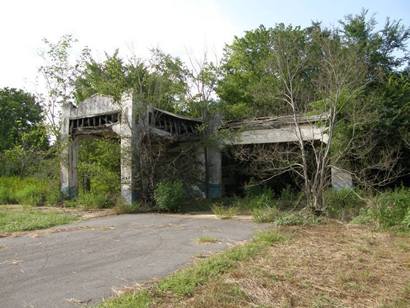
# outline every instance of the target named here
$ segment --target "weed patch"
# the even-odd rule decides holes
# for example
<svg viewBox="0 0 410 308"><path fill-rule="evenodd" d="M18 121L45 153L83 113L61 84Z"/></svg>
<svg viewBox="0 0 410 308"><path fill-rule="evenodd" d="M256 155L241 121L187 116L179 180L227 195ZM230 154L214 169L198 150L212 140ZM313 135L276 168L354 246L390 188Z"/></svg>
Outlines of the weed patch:
<svg viewBox="0 0 410 308"><path fill-rule="evenodd" d="M357 228L340 224L321 224L319 225L280 227L279 232L275 231L262 232L254 237L253 241L216 255L175 273L141 291L134 292L104 303L102 307L188 307L291 307L350 307L354 306L365 307L407 307L410 302L410 286L408 282L410 271L408 253L399 248L404 244L407 248L410 238L383 233L376 233L363 228ZM291 240L282 234L291 233ZM282 245L271 245L282 241Z"/></svg>
<svg viewBox="0 0 410 308"><path fill-rule="evenodd" d="M198 238L197 241L200 244L217 243L218 241L219 240L215 238L210 236L202 236Z"/></svg>
<svg viewBox="0 0 410 308"><path fill-rule="evenodd" d="M59 225L70 223L76 220L78 218L76 216L64 213L53 211L46 211L27 208L14 210L12 209L0 209L0 232L8 233L22 231L28 231L47 228Z"/></svg>
<svg viewBox="0 0 410 308"><path fill-rule="evenodd" d="M233 248L229 250L210 257L187 268L179 271L165 278L147 290L137 292L124 295L101 304L100 307L141 307L136 304L139 302L143 305L155 302L156 303L171 296L178 298L193 295L194 291L209 282L216 280L222 275L242 262L255 257L274 243L283 242L286 238L273 229L265 232L258 233L251 242ZM242 294L239 288L229 286L229 297Z"/></svg>
<svg viewBox="0 0 410 308"><path fill-rule="evenodd" d="M10 177L0 177L0 204L17 204L34 206L47 205L56 205L60 200L60 195L58 183L41 179L26 177L28 178Z"/></svg>
<svg viewBox="0 0 410 308"><path fill-rule="evenodd" d="M178 212L181 208L184 201L186 197L185 192L182 181L165 181L159 183L154 192L154 198L156 203L160 210L172 212Z"/></svg>
<svg viewBox="0 0 410 308"><path fill-rule="evenodd" d="M275 207L267 207L263 208L254 208L252 211L253 220L258 223L267 223L274 222L279 215L279 210Z"/></svg>
<svg viewBox="0 0 410 308"><path fill-rule="evenodd" d="M211 208L212 211L218 218L223 219L230 219L236 215L237 215L238 211L238 208L233 206L231 206L227 207L219 203L215 203Z"/></svg>
<svg viewBox="0 0 410 308"><path fill-rule="evenodd" d="M311 213L309 212L305 212L299 211L297 212L282 212L274 222L276 225L281 226L287 226L306 225L310 225L317 224L320 222L320 218L315 216Z"/></svg>

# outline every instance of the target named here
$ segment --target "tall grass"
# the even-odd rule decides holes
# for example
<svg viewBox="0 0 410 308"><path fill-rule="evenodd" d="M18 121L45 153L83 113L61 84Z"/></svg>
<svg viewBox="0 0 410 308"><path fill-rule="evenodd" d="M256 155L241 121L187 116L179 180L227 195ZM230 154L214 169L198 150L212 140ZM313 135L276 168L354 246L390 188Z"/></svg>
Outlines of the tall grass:
<svg viewBox="0 0 410 308"><path fill-rule="evenodd" d="M0 232L10 232L27 231L47 228L59 225L70 223L78 219L78 217L70 214L55 211L41 210L32 208L14 209L0 209Z"/></svg>
<svg viewBox="0 0 410 308"><path fill-rule="evenodd" d="M344 221L348 221L359 214L361 209L366 205L366 201L363 193L352 189L344 189L338 190L332 189L328 189L324 194L324 198L326 210L327 215L332 218L336 218ZM363 197L358 196L363 195Z"/></svg>
<svg viewBox="0 0 410 308"><path fill-rule="evenodd" d="M381 228L390 228L410 230L410 189L401 187L403 188L397 188L392 191L386 191L370 198L369 198L367 207L362 209L359 216L357 216L352 222L356 223L373 224Z"/></svg>
<svg viewBox="0 0 410 308"><path fill-rule="evenodd" d="M0 204L16 204L36 206L47 205L54 205L59 202L60 196L58 183L37 178L31 177L22 178L18 177L0 177Z"/></svg>

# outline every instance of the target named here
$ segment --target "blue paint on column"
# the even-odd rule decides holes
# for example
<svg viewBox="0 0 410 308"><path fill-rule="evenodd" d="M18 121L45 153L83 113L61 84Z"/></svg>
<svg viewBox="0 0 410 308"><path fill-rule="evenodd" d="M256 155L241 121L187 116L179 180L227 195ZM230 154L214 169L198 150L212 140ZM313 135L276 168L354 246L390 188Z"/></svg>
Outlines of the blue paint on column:
<svg viewBox="0 0 410 308"><path fill-rule="evenodd" d="M210 184L212 183L208 184L208 195L209 199L211 199L220 198L222 194L221 184Z"/></svg>
<svg viewBox="0 0 410 308"><path fill-rule="evenodd" d="M76 198L77 196L77 188L75 187L65 187L61 189L61 193L64 200L65 199L70 200Z"/></svg>

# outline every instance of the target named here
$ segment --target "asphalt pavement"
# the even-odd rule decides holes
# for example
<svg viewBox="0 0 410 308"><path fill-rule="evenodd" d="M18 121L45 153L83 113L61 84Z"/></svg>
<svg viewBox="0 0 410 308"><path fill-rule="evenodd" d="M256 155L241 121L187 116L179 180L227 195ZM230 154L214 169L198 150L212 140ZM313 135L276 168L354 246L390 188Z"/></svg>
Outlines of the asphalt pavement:
<svg viewBox="0 0 410 308"><path fill-rule="evenodd" d="M255 231L264 227L247 220L220 220L215 218L191 215L142 214L101 217L48 230L28 233L22 236L0 238L0 307L7 308L32 307L76 307L96 304L106 298L114 295L123 288L164 276L192 262L196 257L211 254L250 238ZM202 236L214 237L219 242L208 244L200 244L197 240Z"/></svg>

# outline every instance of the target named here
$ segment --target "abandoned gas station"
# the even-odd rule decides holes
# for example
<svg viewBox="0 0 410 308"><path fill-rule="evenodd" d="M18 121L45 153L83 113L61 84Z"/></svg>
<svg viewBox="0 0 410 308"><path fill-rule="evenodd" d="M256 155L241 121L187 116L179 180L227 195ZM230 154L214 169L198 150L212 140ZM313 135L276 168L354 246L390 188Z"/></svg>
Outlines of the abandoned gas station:
<svg viewBox="0 0 410 308"><path fill-rule="evenodd" d="M197 128L203 124L203 120L178 115L153 107L145 108L142 116L131 94L124 94L119 102L108 96L94 95L76 106L68 104L63 107L61 133L64 146L61 161L61 191L66 198L73 198L78 192L78 178L77 171L79 144L80 140L89 137L115 136L120 139L121 155L121 195L128 204L138 200L138 193L134 180L138 171L137 165L132 161L136 159L138 140L142 128L148 128L149 132L159 138L171 138L176 142L197 142L199 137ZM206 123L212 133L218 131L221 127L239 131L234 138L222 139L218 144L205 147L200 147L193 153L207 176L203 179L205 183L202 187L204 197L217 198L224 194L223 163L222 155L225 148L236 145L250 145L294 142L298 139L292 118L284 116L250 119L243 121L235 121L224 123L221 119L215 118ZM298 119L302 137L304 141L312 141L327 142L327 136L325 130L314 124L320 120L320 116L305 116ZM333 187L338 188L351 187L353 182L350 174L336 167L331 167L331 183Z"/></svg>

